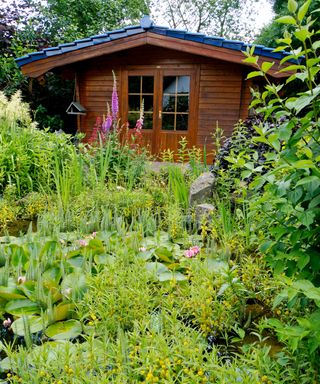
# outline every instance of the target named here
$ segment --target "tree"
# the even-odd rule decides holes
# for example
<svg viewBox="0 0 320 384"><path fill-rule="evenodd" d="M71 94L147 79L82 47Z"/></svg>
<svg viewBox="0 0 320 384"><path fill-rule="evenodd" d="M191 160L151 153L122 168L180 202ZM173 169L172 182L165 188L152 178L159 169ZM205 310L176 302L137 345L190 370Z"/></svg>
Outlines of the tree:
<svg viewBox="0 0 320 384"><path fill-rule="evenodd" d="M154 2L153 6L154 12L154 17L157 22L164 18L169 24L171 28L179 29L180 28L190 31L200 32L217 36L222 36L226 38L240 38L244 40L248 40L252 39L254 32L254 17L256 10L254 6L257 2L254 0L164 0L161 4L161 11Z"/></svg>
<svg viewBox="0 0 320 384"><path fill-rule="evenodd" d="M0 2L0 89L9 95L20 89L25 100L29 102L35 113L35 117L41 127L50 127L54 130L62 128L65 120L65 127L70 126L65 111L72 98L73 93L72 82L69 84L53 74L47 74L45 84L39 84L35 81L28 82L16 65L14 58L51 46L96 34L102 33L109 29L114 29L126 24L137 22L141 16L149 11L148 0L49 0L42 2L35 0L16 0L9 5L4 2Z"/></svg>
<svg viewBox="0 0 320 384"><path fill-rule="evenodd" d="M272 22L261 30L261 32L258 37L255 41L255 43L265 45L271 47L275 47L277 44L277 40L281 38L284 34L286 30L290 32L294 29L293 25L287 25L275 22L277 19L283 16L287 15L288 11L287 7L288 1L286 0L273 0L273 9L275 13L275 16ZM320 8L320 0L312 0L308 13L309 15L313 13L316 9ZM319 30L320 26L320 19L316 17L313 21L313 30ZM300 7L303 3L303 0L297 0L297 3ZM294 47L299 45L298 41L294 41L293 43Z"/></svg>

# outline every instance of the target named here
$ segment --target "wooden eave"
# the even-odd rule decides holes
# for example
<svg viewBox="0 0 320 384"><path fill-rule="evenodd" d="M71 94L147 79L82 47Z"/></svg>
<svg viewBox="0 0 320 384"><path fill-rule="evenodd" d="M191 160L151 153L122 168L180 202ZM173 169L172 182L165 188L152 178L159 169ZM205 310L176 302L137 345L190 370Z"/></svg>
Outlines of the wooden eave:
<svg viewBox="0 0 320 384"><path fill-rule="evenodd" d="M34 78L38 77L51 70L56 68L105 55L111 54L120 51L145 45L151 45L189 53L202 56L226 61L245 66L256 68L256 65L243 62L245 57L243 52L221 47L212 46L207 44L166 36L151 32L146 32L87 47L34 61L30 63L24 64L21 68L23 74ZM262 55L259 59L259 63L266 61L275 63L274 67L269 70L268 74L275 78L284 78L289 76L294 72L279 72L279 70L290 65L290 63L280 64L280 60L269 58Z"/></svg>

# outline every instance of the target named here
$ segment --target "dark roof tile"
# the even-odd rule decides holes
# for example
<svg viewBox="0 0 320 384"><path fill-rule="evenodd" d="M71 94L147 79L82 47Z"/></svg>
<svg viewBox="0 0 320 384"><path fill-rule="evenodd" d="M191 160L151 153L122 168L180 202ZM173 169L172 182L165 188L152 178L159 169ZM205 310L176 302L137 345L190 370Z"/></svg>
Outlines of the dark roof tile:
<svg viewBox="0 0 320 384"><path fill-rule="evenodd" d="M16 59L16 61L19 67L32 62L48 57L63 54L67 52L71 52L91 46L101 44L109 41L123 38L148 31L153 33L200 43L229 49L239 51L244 51L252 45L237 41L224 39L220 37L208 36L198 33L194 33L181 30L170 29L166 27L159 26L155 26L149 17L144 17L141 21L140 25L134 26L128 26L115 30L106 32L100 35L95 35L88 38L75 40L75 42L58 45L57 47L47 48L39 52L35 52ZM273 48L269 48L258 45L255 48L255 54L277 59L281 59L290 53L282 51L278 52L273 52Z"/></svg>

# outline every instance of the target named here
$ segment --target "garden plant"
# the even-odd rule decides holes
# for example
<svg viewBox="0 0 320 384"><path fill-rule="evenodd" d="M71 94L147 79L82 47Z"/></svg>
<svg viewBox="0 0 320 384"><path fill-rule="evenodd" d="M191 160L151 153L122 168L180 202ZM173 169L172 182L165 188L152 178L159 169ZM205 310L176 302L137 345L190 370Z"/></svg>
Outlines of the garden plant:
<svg viewBox="0 0 320 384"><path fill-rule="evenodd" d="M164 150L163 160L190 164L185 167L170 164L155 172L149 163L152 159L143 145L143 107L135 129L129 130L118 119L117 91L115 85L110 110L98 120L86 144L80 135L77 145L69 135L38 129L31 116L31 111L18 92L10 98L0 93L0 352L0 383L56 384L97 383L193 383L308 384L319 383L320 317L319 205L320 201L320 137L319 32L313 29L313 19L308 13L310 0L302 4L288 0L288 15L277 20L291 28L280 41L280 49L290 49L294 37L295 50L283 60L292 60L289 69L293 73L284 84L272 84L267 74L273 63L260 63L251 49L244 57L244 61L256 64L256 70L247 77L263 76L267 84L262 92L254 91L252 105L256 115L248 121L239 122L228 142L218 143L214 171L216 180L215 195L210 199L215 208L210 216L198 217L188 198L191 183L206 169L205 155L182 139L177 154ZM298 93L286 97L285 88L297 83ZM20 232L12 230L21 222L28 223Z"/></svg>

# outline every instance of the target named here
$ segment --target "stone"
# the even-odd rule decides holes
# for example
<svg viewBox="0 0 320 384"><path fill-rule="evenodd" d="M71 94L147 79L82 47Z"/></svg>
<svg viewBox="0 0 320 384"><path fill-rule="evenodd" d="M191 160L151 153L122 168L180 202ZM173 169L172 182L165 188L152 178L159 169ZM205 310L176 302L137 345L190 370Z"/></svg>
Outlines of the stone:
<svg viewBox="0 0 320 384"><path fill-rule="evenodd" d="M203 219L204 218L207 220L209 220L215 209L215 207L211 204L205 203L203 204L199 204L195 206L195 214L197 222L201 222Z"/></svg>
<svg viewBox="0 0 320 384"><path fill-rule="evenodd" d="M210 172L206 172L202 174L192 183L192 184L190 188L189 198L189 202L190 206L197 204L197 203L200 204L205 202L205 200L212 197L214 182L215 184L215 179L214 175Z"/></svg>

